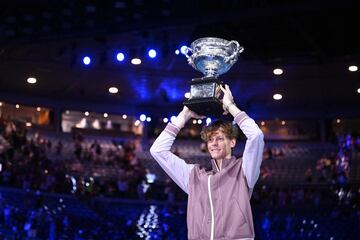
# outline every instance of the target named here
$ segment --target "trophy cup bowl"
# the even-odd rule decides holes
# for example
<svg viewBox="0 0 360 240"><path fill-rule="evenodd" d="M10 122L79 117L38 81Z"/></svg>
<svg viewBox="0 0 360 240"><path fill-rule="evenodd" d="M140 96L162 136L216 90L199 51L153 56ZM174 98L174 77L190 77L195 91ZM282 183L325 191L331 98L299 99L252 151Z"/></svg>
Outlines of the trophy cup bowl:
<svg viewBox="0 0 360 240"><path fill-rule="evenodd" d="M209 37L207 38L201 38L196 40L191 44L191 48L187 48L185 52L188 62L193 68L203 73L205 77L192 79L190 83L190 93L191 97L187 100L183 104L193 111L200 115L219 117L223 112L222 103L220 99L221 91L220 86L223 82L218 79L218 76L227 72L237 60L240 53L243 52L244 48L240 46L238 42L233 40L229 41L218 38Z"/></svg>

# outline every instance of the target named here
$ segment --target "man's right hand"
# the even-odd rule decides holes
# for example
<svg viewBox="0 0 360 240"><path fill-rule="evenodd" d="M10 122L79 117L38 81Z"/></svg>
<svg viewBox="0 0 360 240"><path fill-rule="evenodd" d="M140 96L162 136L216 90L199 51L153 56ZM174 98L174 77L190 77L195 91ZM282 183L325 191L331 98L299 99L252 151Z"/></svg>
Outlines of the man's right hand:
<svg viewBox="0 0 360 240"><path fill-rule="evenodd" d="M202 119L206 117L207 116L201 116L191 110L186 106L184 106L182 110L183 113L184 111L184 115L188 116L187 117L187 121L188 120L192 118L198 119Z"/></svg>
<svg viewBox="0 0 360 240"><path fill-rule="evenodd" d="M184 106L182 110L178 115L174 121L172 121L173 124L180 128L184 127L187 121L191 119L192 118L198 119L202 119L206 117L207 116L201 116L194 112L189 109L188 107Z"/></svg>

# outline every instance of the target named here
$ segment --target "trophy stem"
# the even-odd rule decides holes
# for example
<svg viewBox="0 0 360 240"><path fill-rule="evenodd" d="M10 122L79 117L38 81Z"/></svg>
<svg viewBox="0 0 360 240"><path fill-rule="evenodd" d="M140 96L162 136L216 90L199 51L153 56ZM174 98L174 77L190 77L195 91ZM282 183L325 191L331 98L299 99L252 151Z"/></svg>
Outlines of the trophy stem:
<svg viewBox="0 0 360 240"><path fill-rule="evenodd" d="M205 75L205 77L218 77L218 75L217 71L213 68L206 68Z"/></svg>

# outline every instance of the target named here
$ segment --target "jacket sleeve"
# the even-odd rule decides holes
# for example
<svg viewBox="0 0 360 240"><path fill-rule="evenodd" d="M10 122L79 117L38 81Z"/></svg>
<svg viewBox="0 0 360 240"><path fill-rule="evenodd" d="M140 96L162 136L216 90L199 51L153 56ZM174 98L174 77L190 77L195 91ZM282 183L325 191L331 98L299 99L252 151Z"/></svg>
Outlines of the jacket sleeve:
<svg viewBox="0 0 360 240"><path fill-rule="evenodd" d="M238 125L247 138L243 155L242 160L243 160L242 164L242 168L247 181L248 187L251 189L253 189L258 178L260 173L260 168L262 160L263 155L264 143L264 136L262 132L254 120L249 117L245 112L240 112L235 116L234 120Z"/></svg>
<svg viewBox="0 0 360 240"><path fill-rule="evenodd" d="M151 154L161 167L168 175L182 190L188 194L188 187L190 174L194 166L193 164L188 164L182 159L177 156L170 151L176 136L180 129L171 123L169 123L163 131L158 137L153 144L150 149Z"/></svg>

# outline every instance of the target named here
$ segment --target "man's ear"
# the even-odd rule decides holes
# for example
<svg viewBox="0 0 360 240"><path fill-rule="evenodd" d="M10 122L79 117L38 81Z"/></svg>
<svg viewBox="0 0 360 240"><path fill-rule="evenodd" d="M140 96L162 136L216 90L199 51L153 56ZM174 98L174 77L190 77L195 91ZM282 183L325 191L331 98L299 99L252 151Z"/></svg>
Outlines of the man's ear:
<svg viewBox="0 0 360 240"><path fill-rule="evenodd" d="M234 148L236 144L236 139L235 138L230 140L230 144L231 148Z"/></svg>

